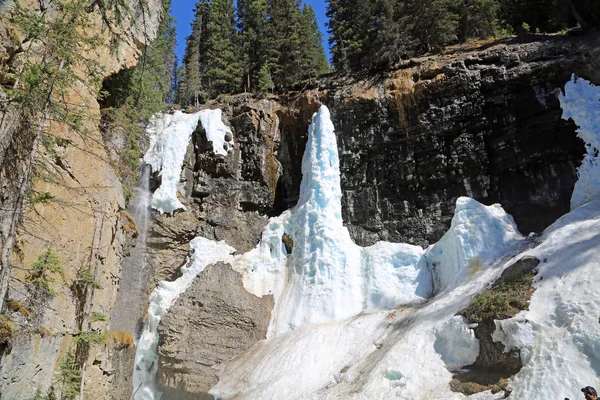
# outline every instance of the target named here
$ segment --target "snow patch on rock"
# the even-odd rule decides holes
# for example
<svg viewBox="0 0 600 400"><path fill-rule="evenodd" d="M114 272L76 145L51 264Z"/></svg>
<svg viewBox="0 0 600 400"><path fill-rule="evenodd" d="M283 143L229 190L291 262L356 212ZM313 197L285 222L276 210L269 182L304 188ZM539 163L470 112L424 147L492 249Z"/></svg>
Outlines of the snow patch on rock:
<svg viewBox="0 0 600 400"><path fill-rule="evenodd" d="M436 331L436 339L434 343L435 350L440 354L442 359L450 371L455 371L465 366L473 364L476 360L479 354L479 341L475 336L472 326L468 325L468 320L462 316L455 316L441 325Z"/></svg>
<svg viewBox="0 0 600 400"><path fill-rule="evenodd" d="M197 113L189 114L177 111L171 114L158 114L152 117L146 130L150 139L150 146L144 157L144 162L151 166L153 172L159 172L161 177L161 185L154 193L152 197L151 206L159 212L172 214L176 210L181 209L185 210L185 206L177 199L177 186L180 182L181 172L187 150L192 134L196 130L199 120L206 133L207 140L212 142L214 154L226 156L233 146L233 141L227 142L225 138L227 134L231 135L231 131L221 120L222 111L218 109L214 110L203 110Z"/></svg>
<svg viewBox="0 0 600 400"><path fill-rule="evenodd" d="M599 197L600 191L600 86L595 86L587 80L574 76L565 86L564 92L559 95L560 104L563 110L563 119L573 119L578 127L578 135L586 144L586 155L578 171L579 178L576 184L571 200L571 210Z"/></svg>

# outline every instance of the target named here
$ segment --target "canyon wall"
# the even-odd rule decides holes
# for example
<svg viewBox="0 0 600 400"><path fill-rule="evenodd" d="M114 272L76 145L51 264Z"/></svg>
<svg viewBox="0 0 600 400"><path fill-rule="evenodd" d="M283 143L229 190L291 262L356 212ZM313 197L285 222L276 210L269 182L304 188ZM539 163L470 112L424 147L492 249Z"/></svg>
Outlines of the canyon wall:
<svg viewBox="0 0 600 400"><path fill-rule="evenodd" d="M585 150L582 141L576 137L574 122L562 120L558 95L573 73L600 84L600 35L593 33L582 36L533 36L452 48L442 55L409 60L392 71L356 78L325 77L313 89L257 99L247 95L225 96L205 107L224 109L223 121L233 129L234 150L226 157L213 155L200 128L193 136L182 174L179 196L189 210L170 216L158 216L152 229L149 259L156 269L155 280L172 280L185 262L189 241L196 235L226 242L242 253L256 245L268 218L296 205L301 181L301 163L311 116L322 103L329 107L337 135L341 172L343 219L354 241L363 246L382 240L428 245L437 241L448 230L458 196L469 196L485 204L500 203L514 217L522 233L540 232L569 210L569 202ZM205 392L213 374L198 373L185 377L189 363L203 364L204 354L221 354L219 345L210 335L195 338L192 346L187 338L194 335L195 316L182 310L188 306L199 311L212 297L191 289L181 296L160 326L159 377L166 392L189 396ZM227 361L222 358L209 361L212 369L220 369ZM244 352L244 345L226 354L231 358ZM249 312L240 314L240 320L257 318ZM214 317L201 319L203 324L216 324ZM194 285L204 285L205 276L201 273Z"/></svg>
<svg viewBox="0 0 600 400"><path fill-rule="evenodd" d="M83 361L83 391L88 398L127 398L117 381L120 375L129 375L131 366L127 366L127 353L134 350L115 335L92 338L82 337L81 332L104 332L116 299L121 273L121 259L135 238L135 225L126 214L122 186L113 168L99 129L100 111L96 91L78 81L63 95L69 105L85 110L80 131L76 132L55 121L49 120L46 131L56 142L40 147L35 162L33 178L21 216L10 258L11 273L7 295L8 305L6 312L13 330L12 338L4 343L0 369L0 388L3 400L33 398L38 389L44 394L59 378L60 364L69 348ZM128 4L137 23L126 20L122 25L112 24L112 34L96 8L89 8L91 28L88 34L100 34L106 41L85 57L99 62L105 77L134 65L144 45L155 37L162 12L162 1L150 0L147 9L142 9L138 0L129 0ZM1 245L7 238L8 227L16 205L16 197L11 185L22 181L24 169L10 165L11 145L22 139L6 135L0 140L8 146L0 145L0 203ZM27 56L26 49L39 44L31 43L6 19L0 30L0 57L4 72L17 69ZM50 291L41 294L28 281L30 268L48 248L56 255L64 272L49 277ZM50 16L54 15L56 3L23 0L18 3L25 9ZM11 86L10 75L0 74L4 88ZM14 2L3 3L1 13L9 13ZM40 193L44 194L46 201L30 201ZM76 343L89 342L89 349L84 349ZM10 108L1 116L10 119ZM118 43L111 43L111 38L118 37ZM125 391L132 391L128 383Z"/></svg>

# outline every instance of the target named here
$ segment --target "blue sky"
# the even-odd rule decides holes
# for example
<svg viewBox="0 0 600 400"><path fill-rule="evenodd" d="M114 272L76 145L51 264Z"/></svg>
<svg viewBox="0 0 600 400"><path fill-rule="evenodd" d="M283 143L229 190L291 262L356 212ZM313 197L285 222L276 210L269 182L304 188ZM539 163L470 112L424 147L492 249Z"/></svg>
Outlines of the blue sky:
<svg viewBox="0 0 600 400"><path fill-rule="evenodd" d="M190 34L191 30L190 24L193 18L193 9L196 2L195 0L173 0L172 5L172 14L177 22L177 46L176 53L180 62L183 56L185 48L185 38ZM327 32L325 24L327 19L325 14L326 10L325 0L305 0L304 2L313 6L317 15L318 21L324 36L323 44L328 58L329 60L330 57L327 40Z"/></svg>

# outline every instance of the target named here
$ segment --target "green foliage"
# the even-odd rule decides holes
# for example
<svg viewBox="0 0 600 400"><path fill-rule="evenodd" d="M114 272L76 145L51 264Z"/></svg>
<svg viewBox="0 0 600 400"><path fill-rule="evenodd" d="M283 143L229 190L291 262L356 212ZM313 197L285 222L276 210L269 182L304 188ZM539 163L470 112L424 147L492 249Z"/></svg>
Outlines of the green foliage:
<svg viewBox="0 0 600 400"><path fill-rule="evenodd" d="M107 333L89 332L80 332L74 339L75 343L83 343L106 344L108 339Z"/></svg>
<svg viewBox="0 0 600 400"><path fill-rule="evenodd" d="M144 127L153 115L164 110L168 102L174 98L174 77L176 68L174 19L169 15L171 0L163 0L164 16L159 25L157 36L155 40L144 48L136 66L128 70L124 70L108 79L104 83L104 93L102 117L105 122L103 127L105 140L110 141L113 136L119 136L123 145L118 151L118 161L113 164L122 182L125 196L128 201L133 192L132 188L136 185L142 151L140 144L145 136Z"/></svg>
<svg viewBox="0 0 600 400"><path fill-rule="evenodd" d="M240 62L241 50L239 46L239 41L238 34L235 28L235 13L233 0L212 0L210 4L210 12L208 20L206 61L207 65L206 77L208 92L213 98L223 93L231 93L237 91L242 85L243 68Z"/></svg>
<svg viewBox="0 0 600 400"><path fill-rule="evenodd" d="M52 276L57 274L62 275L64 271L59 258L57 254L48 246L44 252L38 256L37 261L31 266L31 270L26 279L31 283L39 290L43 290L52 295L57 294L50 287L50 283L54 282L55 278Z"/></svg>
<svg viewBox="0 0 600 400"><path fill-rule="evenodd" d="M108 318L105 314L98 312L92 312L89 319L91 323L92 322L104 322L108 320Z"/></svg>
<svg viewBox="0 0 600 400"><path fill-rule="evenodd" d="M29 203L30 205L45 204L51 201L55 198L51 193L43 191L44 192L40 192L34 197L30 198Z"/></svg>
<svg viewBox="0 0 600 400"><path fill-rule="evenodd" d="M472 38L486 38L496 35L495 25L497 25L497 20L499 12L499 5L498 0L469 0L458 4L457 9L459 17L459 26L458 37L461 42Z"/></svg>
<svg viewBox="0 0 600 400"><path fill-rule="evenodd" d="M75 284L76 285L82 288L87 288L102 289L102 287L95 279L91 269L82 269L78 272Z"/></svg>
<svg viewBox="0 0 600 400"><path fill-rule="evenodd" d="M472 300L469 305L462 313L471 323L478 323L487 320L497 320L510 318L515 315L520 311L527 309L530 298L534 290L531 285L533 277L533 273L529 273L509 282L503 282L481 293Z"/></svg>
<svg viewBox="0 0 600 400"><path fill-rule="evenodd" d="M0 344L5 344L10 342L16 331L16 328L13 321L5 314L0 314Z"/></svg>
<svg viewBox="0 0 600 400"><path fill-rule="evenodd" d="M183 59L182 66L179 71L179 85L177 91L177 101L182 104L187 104L198 105L208 97L207 89L205 81L207 66L206 58L208 33L208 21L210 12L208 0L201 0L196 3L194 11L195 18L192 23L192 34L186 38L186 47Z"/></svg>
<svg viewBox="0 0 600 400"><path fill-rule="evenodd" d="M233 0L200 0L196 4L192 33L187 39L186 51L180 71L177 99L183 105L197 105L209 99L243 90L259 92L296 87L311 82L318 76L328 71L328 65L322 45L322 36L319 30L314 11L311 6L303 6L301 0L237 0L237 16Z"/></svg>
<svg viewBox="0 0 600 400"><path fill-rule="evenodd" d="M68 350L61 359L59 364L60 368L57 381L55 385L60 391L62 400L73 400L77 399L80 393L81 376L80 371L80 367L72 350Z"/></svg>
<svg viewBox="0 0 600 400"><path fill-rule="evenodd" d="M329 18L330 45L335 69L342 72L354 72L389 67L400 60L430 52L438 52L444 45L464 42L471 39L482 39L511 36L514 32L512 27L518 27L521 32L548 32L559 31L567 26L573 26L578 22L584 27L600 26L600 8L595 0L464 0L460 1L440 0L328 0L327 14Z"/></svg>

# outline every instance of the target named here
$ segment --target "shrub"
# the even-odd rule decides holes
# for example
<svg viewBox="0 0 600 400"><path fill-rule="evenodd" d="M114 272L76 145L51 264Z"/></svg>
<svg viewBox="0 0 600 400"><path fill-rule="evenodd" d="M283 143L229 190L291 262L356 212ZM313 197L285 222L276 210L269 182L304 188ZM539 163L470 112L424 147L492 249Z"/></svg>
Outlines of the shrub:
<svg viewBox="0 0 600 400"><path fill-rule="evenodd" d="M90 319L91 322L103 322L108 320L108 318L105 314L98 312L92 312L89 319Z"/></svg>
<svg viewBox="0 0 600 400"><path fill-rule="evenodd" d="M18 312L24 316L27 317L31 316L31 312L24 306L19 302L15 300L9 300L7 304L9 309L15 312Z"/></svg>
<svg viewBox="0 0 600 400"><path fill-rule="evenodd" d="M107 336L105 333L91 332L80 332L74 339L75 343L86 343L107 344Z"/></svg>
<svg viewBox="0 0 600 400"><path fill-rule="evenodd" d="M0 344L7 344L11 340L14 335L16 331L14 323L8 316L4 314L0 314Z"/></svg>
<svg viewBox="0 0 600 400"><path fill-rule="evenodd" d="M122 350L128 348L132 349L135 347L134 338L132 334L128 332L117 330L111 330L107 331L107 335L110 342L113 347L117 350Z"/></svg>
<svg viewBox="0 0 600 400"><path fill-rule="evenodd" d="M466 309L461 312L471 323L478 323L487 320L497 320L510 318L517 314L519 311L527 309L530 298L534 290L531 285L533 278L533 273L528 273L510 281L503 281L491 288L486 290L474 298Z"/></svg>
<svg viewBox="0 0 600 400"><path fill-rule="evenodd" d="M80 390L81 377L78 364L77 363L76 358L72 350L68 350L61 359L60 364L60 370L58 376L58 386L61 390L61 399L70 400L75 400L80 395Z"/></svg>
<svg viewBox="0 0 600 400"><path fill-rule="evenodd" d="M49 247L39 256L36 262L31 266L31 271L26 279L38 289L46 290L49 294L53 295L57 294L50 288L50 284L56 280L50 275L55 274L63 275L64 271L61 265L58 255Z"/></svg>
<svg viewBox="0 0 600 400"><path fill-rule="evenodd" d="M94 275L92 274L91 269L83 269L78 272L77 277L77 282L75 282L83 287L91 287L95 289L102 289L102 286L94 279Z"/></svg>
<svg viewBox="0 0 600 400"><path fill-rule="evenodd" d="M45 204L49 202L55 198L51 193L47 192L41 192L37 194L37 196L31 198L29 202L32 205L40 204L41 203Z"/></svg>

